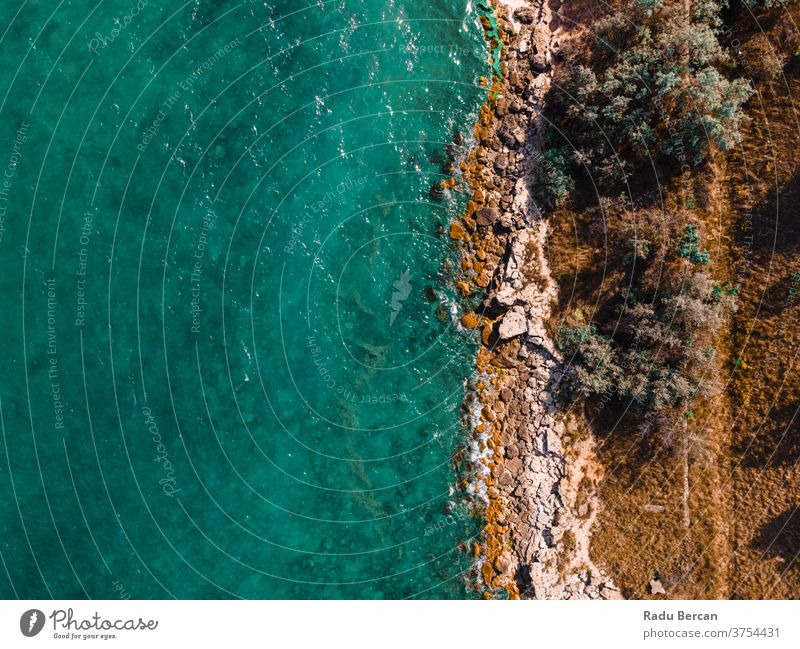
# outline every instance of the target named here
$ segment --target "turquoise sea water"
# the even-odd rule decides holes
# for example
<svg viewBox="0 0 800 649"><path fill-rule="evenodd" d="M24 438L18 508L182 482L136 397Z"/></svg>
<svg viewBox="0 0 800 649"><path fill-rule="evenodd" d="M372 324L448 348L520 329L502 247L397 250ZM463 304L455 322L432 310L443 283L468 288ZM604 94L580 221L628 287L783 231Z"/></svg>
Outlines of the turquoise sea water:
<svg viewBox="0 0 800 649"><path fill-rule="evenodd" d="M475 348L456 328L445 261L456 259L449 241L436 231L459 210L459 198L431 201L428 190L441 176L444 147L458 128L467 131L486 92L477 82L488 70L477 12L466 0L192 1L119 0L78 2L2 2L0 16L4 65L0 70L0 284L2 288L0 390L3 444L0 454L0 596L29 598L380 598L469 596L463 580L470 559L457 549L480 525L467 515L444 513L456 480L452 459L464 442L458 418Z"/></svg>

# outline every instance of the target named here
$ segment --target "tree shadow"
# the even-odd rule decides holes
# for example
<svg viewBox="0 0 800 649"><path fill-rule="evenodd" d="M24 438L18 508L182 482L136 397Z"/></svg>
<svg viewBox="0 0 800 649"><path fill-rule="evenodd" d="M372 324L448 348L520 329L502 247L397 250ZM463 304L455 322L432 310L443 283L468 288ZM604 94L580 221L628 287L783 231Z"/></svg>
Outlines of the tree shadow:
<svg viewBox="0 0 800 649"><path fill-rule="evenodd" d="M800 404L790 404L771 411L769 416L764 419L761 429L737 444L733 451L740 456L740 461L743 466L751 468L793 466L800 460Z"/></svg>
<svg viewBox="0 0 800 649"><path fill-rule="evenodd" d="M762 196L756 196L757 206L751 212L752 220L737 233L737 243L741 249L751 250L760 257L776 255L776 253L797 251L800 247L800 184L800 175L796 175L777 187L773 187Z"/></svg>
<svg viewBox="0 0 800 649"><path fill-rule="evenodd" d="M754 548L762 551L767 558L781 557L786 564L784 570L797 569L798 565L798 554L800 554L800 505L785 511L762 527L753 543Z"/></svg>

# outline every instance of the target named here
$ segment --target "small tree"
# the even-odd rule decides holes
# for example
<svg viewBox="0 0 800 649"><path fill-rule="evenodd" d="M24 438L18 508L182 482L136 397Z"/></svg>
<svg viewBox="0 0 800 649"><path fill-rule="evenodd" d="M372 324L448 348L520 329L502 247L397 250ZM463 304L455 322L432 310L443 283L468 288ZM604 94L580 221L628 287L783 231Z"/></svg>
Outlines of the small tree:
<svg viewBox="0 0 800 649"><path fill-rule="evenodd" d="M679 243L678 252L679 256L684 258L695 264L707 264L711 261L709 253L700 249L699 243L700 241L696 226L689 224L685 226L683 236Z"/></svg>
<svg viewBox="0 0 800 649"><path fill-rule="evenodd" d="M614 352L609 340L598 333L594 326L590 325L585 327L560 327L558 331L557 340L559 348L574 362L573 371L576 382L580 389L588 394L599 395L606 393L615 385L621 374L621 369L614 363Z"/></svg>
<svg viewBox="0 0 800 649"><path fill-rule="evenodd" d="M645 272L632 276L633 288L622 293L622 300L614 310L615 316L595 325L559 328L557 339L559 347L566 355L577 388L587 396L602 396L613 392L633 406L633 412L646 421L653 421L671 410L688 410L695 396L708 394L708 383L702 379L709 363L714 358L714 349L709 345L734 307L736 291L726 283L720 284L714 281L709 271L711 257L703 249L696 226L687 225L676 243L668 245L668 249L637 260L645 265L659 259L657 266L664 269L654 277ZM610 313L606 308L599 313Z"/></svg>
<svg viewBox="0 0 800 649"><path fill-rule="evenodd" d="M606 181L624 176L629 165L654 153L661 153L681 164L699 165L707 156L711 145L727 151L739 142L743 117L742 106L753 91L745 79L728 80L721 72L731 61L718 42L714 31L718 21L718 6L714 1L700 3L688 17L681 2L660 2L639 2L629 9L630 15L617 14L597 24L595 41L583 64L565 67L558 72L554 86L563 90L560 100L555 102L554 122L575 121L574 128L564 127L574 134L581 147L580 162L585 162Z"/></svg>
<svg viewBox="0 0 800 649"><path fill-rule="evenodd" d="M534 175L534 194L536 198L549 208L554 208L562 204L574 187L574 182L569 170L570 162L570 149L566 146L556 147L550 145L538 159Z"/></svg>

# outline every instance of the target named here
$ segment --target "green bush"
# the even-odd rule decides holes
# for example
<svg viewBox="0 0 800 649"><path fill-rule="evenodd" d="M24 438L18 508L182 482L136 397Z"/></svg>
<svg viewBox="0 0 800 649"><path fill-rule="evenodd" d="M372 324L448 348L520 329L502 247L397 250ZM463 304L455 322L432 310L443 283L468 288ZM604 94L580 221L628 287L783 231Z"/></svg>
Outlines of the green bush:
<svg viewBox="0 0 800 649"><path fill-rule="evenodd" d="M696 396L707 394L707 382L702 378L715 354L710 344L735 306L736 291L729 284L715 282L709 271L710 258L701 248L697 228L687 225L678 246L645 255L644 264L653 263L659 270L656 281L645 271L631 275L632 287L622 293L614 309L602 308L595 325L558 328L557 343L569 366L568 374L579 392L588 397L605 397L612 393L638 416L651 418L676 409L687 409Z"/></svg>
<svg viewBox="0 0 800 649"><path fill-rule="evenodd" d="M574 377L579 388L588 394L601 395L609 391L621 377L621 368L615 364L614 353L610 340L603 336L598 334L594 326L584 327L559 327L557 335L557 340L560 350L570 357L574 364L573 369Z"/></svg>
<svg viewBox="0 0 800 649"><path fill-rule="evenodd" d="M700 241L696 226L690 224L685 226L683 236L679 243L678 253L681 257L690 261L695 264L708 264L711 260L709 253L700 249L699 245Z"/></svg>
<svg viewBox="0 0 800 649"><path fill-rule="evenodd" d="M630 7L627 14L618 13L600 21L593 32L595 39L581 61L563 66L557 71L554 87L561 91L554 101L553 120L574 137L582 149L578 158L603 180L614 181L624 178L633 165L653 154L663 154L679 165L698 165L706 159L711 145L727 151L739 142L743 116L742 107L753 91L745 79L728 80L721 71L732 63L716 38L715 30L719 23L719 7L715 1L693 3L693 15L687 18L681 2L659 2L639 2Z"/></svg>
<svg viewBox="0 0 800 649"><path fill-rule="evenodd" d="M553 208L562 204L574 187L574 182L570 173L570 150L568 146L555 147L546 147L545 151L538 159L534 177L534 196L549 208Z"/></svg>

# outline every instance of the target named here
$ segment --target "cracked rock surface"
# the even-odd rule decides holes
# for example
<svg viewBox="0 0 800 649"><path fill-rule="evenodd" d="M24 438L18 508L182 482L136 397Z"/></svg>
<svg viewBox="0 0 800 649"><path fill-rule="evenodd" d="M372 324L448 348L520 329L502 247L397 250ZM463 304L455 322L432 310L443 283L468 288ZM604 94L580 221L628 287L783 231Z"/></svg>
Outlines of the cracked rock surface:
<svg viewBox="0 0 800 649"><path fill-rule="evenodd" d="M480 273L492 278L485 287L483 343L490 349L496 378L493 389L480 397L491 408L491 416L483 418L498 440L492 444L494 460L487 461L487 540L480 571L488 588L504 588L522 597L555 599L588 598L619 598L619 591L592 561L590 553L591 528L597 514L596 487L603 474L594 457L592 440L581 433L578 422L560 416L551 393L562 377L562 362L546 327L558 290L550 275L545 250L548 224L528 191L540 160L543 121L540 113L550 83L551 47L558 38L557 2L515 0L495 3L496 13L504 35L504 84L492 125L478 147L478 159L484 166L483 186L488 187L485 206L475 211L474 226L485 242L480 249L492 251Z"/></svg>

